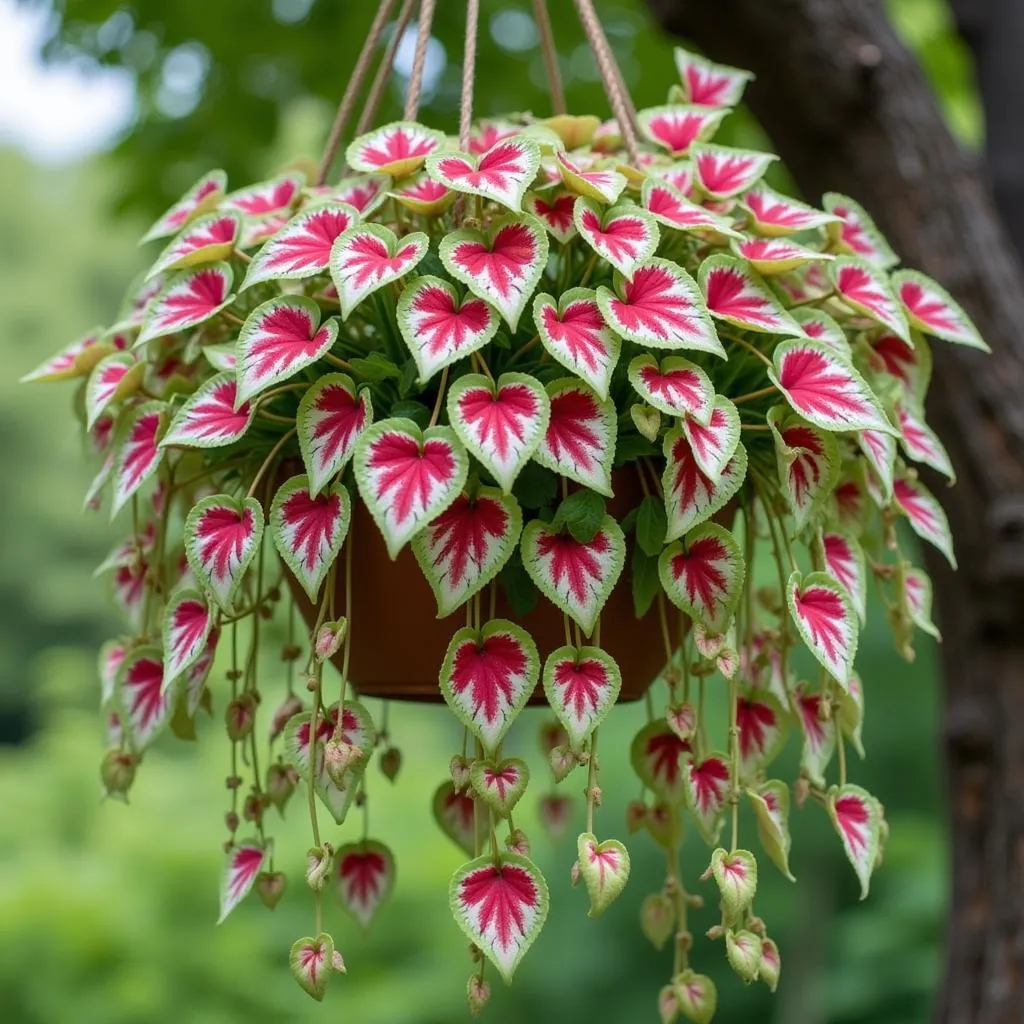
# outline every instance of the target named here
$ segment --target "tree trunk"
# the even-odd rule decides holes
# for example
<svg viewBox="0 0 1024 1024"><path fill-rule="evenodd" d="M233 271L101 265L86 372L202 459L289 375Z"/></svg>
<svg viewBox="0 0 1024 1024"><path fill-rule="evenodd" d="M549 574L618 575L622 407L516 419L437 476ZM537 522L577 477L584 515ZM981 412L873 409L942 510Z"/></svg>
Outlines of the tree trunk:
<svg viewBox="0 0 1024 1024"><path fill-rule="evenodd" d="M1024 1019L1024 276L991 203L979 165L951 137L920 68L897 39L877 0L648 0L665 28L696 42L711 58L753 70L758 77L746 97L800 187L811 200L832 189L850 194L866 206L905 261L939 280L963 303L994 350L991 356L937 342L929 418L949 449L960 480L954 489L939 489L956 539L961 571L953 575L937 557L929 558L944 641L942 652L946 683L946 751L949 787L953 873L944 989L937 1004L936 1020L950 1024L1020 1024ZM1013 111L1019 132L1020 95Z"/></svg>

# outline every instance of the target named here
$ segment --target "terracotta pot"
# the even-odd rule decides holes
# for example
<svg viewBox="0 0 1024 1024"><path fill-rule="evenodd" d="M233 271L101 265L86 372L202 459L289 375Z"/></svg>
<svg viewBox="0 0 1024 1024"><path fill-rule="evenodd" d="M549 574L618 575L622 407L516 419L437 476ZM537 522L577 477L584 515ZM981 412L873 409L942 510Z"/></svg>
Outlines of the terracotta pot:
<svg viewBox="0 0 1024 1024"><path fill-rule="evenodd" d="M456 630L466 624L463 610L438 620L435 599L408 545L392 562L378 529L361 500L354 502L352 526L355 538L353 569L354 589L350 678L354 687L361 695L408 701L442 701L437 679L449 643ZM628 536L626 566L601 615L601 646L617 661L622 673L621 701L636 700L643 695L664 666L665 661L656 605L639 621L633 610L630 573L632 538ZM513 620L528 630L537 645L542 664L548 654L564 644L563 614L541 595L528 616L519 620L509 608L499 586L496 616ZM609 511L620 519L643 498L634 470L623 470L614 475L615 498L609 502ZM301 589L290 579L293 593L307 623L315 622L315 611ZM343 579L339 572L336 608L344 609ZM538 684L530 703L545 703L542 687Z"/></svg>

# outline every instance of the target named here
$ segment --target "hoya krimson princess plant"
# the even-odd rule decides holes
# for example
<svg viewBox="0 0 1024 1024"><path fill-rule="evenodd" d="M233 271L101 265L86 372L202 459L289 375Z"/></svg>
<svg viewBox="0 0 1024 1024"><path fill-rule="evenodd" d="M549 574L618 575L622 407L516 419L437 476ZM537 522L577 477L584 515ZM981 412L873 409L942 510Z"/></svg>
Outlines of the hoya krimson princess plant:
<svg viewBox="0 0 1024 1024"><path fill-rule="evenodd" d="M125 798L150 746L164 730L188 739L201 708L222 716L230 755L221 920L252 890L272 909L287 884L272 843L275 816L303 786L313 835L304 873L315 903L315 929L291 949L294 977L317 1000L344 963L323 923L324 890L367 927L395 887L395 855L352 809L370 800L372 757L393 781L403 757L363 697L443 699L466 729L432 807L440 827L469 858L449 883L452 914L473 945L469 1005L477 1013L488 997L487 964L507 981L543 926L549 895L515 811L531 783L529 766L502 746L529 702L549 705L538 731L552 776L540 799L541 819L553 833L568 827L572 790L582 791L586 823L571 871L599 916L628 884L630 854L600 809L602 775L626 759L598 744L599 726L618 700L646 695L647 721L626 752L645 794L626 808L626 834L645 832L666 853L665 883L642 902L641 926L657 949L671 942L673 967L658 1002L662 1020L710 1021L717 999L687 925L689 909L714 896L722 914L710 932L741 979L777 986L781 956L753 904L770 865L790 881L790 804L821 807L866 892L887 832L881 801L850 780L847 744L860 755L865 693L853 663L873 578L901 654L912 658L914 628L933 634L928 577L910 562L901 523L955 561L945 518L916 466L953 476L947 455L922 415L931 362L926 337L984 348L961 308L933 280L904 269L863 209L846 196L826 195L820 210L772 189L763 178L774 157L711 142L750 75L678 50L679 82L660 106L631 116L613 74L607 84L617 118L521 115L470 127L466 94L458 140L408 118L354 138L337 184L310 182L301 168L231 192L219 170L204 176L145 236L166 243L110 328L90 331L26 378L77 381L76 408L97 473L85 503L125 520L125 536L100 568L125 616L125 631L102 647L99 666L108 743L101 774L107 794ZM705 842L702 894L686 889L680 851L687 828ZM770 771L790 732L802 749L798 778L787 783ZM283 620L288 638L269 667L263 644L272 618ZM599 25L583 18L605 72ZM726 709L728 727L715 730L712 706Z"/></svg>

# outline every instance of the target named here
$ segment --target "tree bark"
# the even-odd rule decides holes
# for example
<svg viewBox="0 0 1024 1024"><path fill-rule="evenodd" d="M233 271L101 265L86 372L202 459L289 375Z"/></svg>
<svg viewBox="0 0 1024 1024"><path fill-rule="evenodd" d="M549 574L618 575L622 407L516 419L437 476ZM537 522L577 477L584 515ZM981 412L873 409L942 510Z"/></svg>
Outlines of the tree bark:
<svg viewBox="0 0 1024 1024"><path fill-rule="evenodd" d="M1019 1024L1024 1018L1024 275L992 204L978 160L963 152L949 133L920 67L897 39L878 0L648 0L665 28L695 41L711 58L753 70L757 76L746 97L802 190L813 200L829 189L844 192L863 203L907 263L938 279L963 303L994 351L990 356L937 342L929 418L949 449L960 480L954 489L939 489L956 539L961 570L954 575L935 556L928 559L935 586L946 687L946 746L953 869L946 969L935 1018L944 1024ZM1014 112L1019 133L1020 95Z"/></svg>

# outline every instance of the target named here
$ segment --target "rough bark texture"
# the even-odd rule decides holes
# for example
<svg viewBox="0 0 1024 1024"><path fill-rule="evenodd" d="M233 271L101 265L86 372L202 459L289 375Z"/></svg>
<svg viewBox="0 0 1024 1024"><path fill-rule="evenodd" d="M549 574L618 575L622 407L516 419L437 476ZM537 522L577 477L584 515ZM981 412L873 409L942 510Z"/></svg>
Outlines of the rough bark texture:
<svg viewBox="0 0 1024 1024"><path fill-rule="evenodd" d="M712 58L754 70L757 78L747 98L803 191L813 200L829 189L847 193L866 205L905 261L938 279L963 303L994 350L991 357L937 343L929 419L947 445L960 479L954 490L938 489L956 538L961 571L953 575L934 557L930 559L941 628L947 699L946 737L953 871L945 982L935 1019L950 1024L1019 1024L1024 1018L1024 276L990 199L981 169L951 138L920 69L895 36L877 0L649 0L664 27L697 43ZM1001 189L1020 190L1020 182L997 165L992 179ZM1015 129L1019 133L1020 94L1012 98Z"/></svg>

